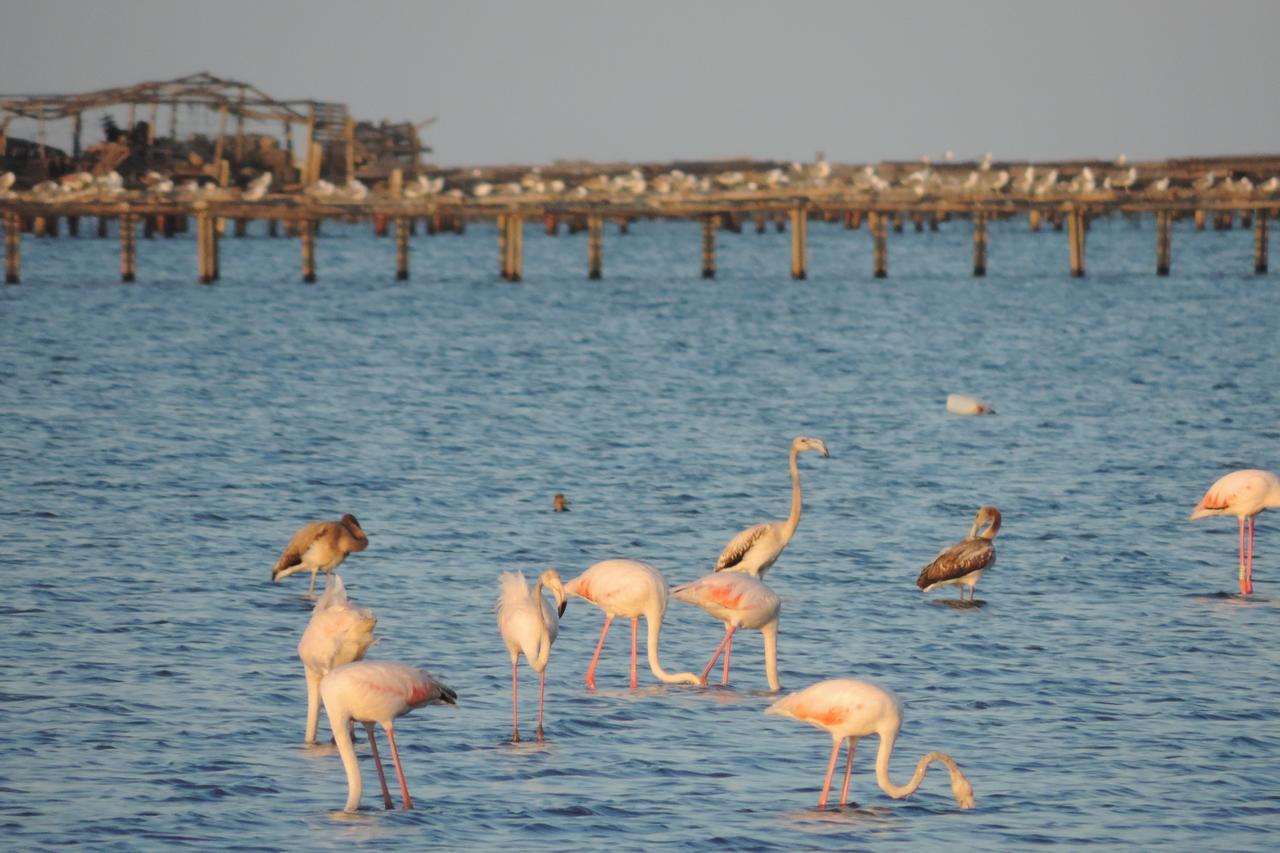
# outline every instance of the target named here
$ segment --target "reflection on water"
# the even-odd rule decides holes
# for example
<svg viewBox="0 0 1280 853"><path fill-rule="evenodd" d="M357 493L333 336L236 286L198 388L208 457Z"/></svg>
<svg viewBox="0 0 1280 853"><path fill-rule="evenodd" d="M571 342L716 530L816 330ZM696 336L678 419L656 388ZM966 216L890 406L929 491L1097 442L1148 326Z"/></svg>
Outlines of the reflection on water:
<svg viewBox="0 0 1280 853"><path fill-rule="evenodd" d="M224 243L221 284L194 286L194 238L140 242L138 285L116 283L115 244L91 239L23 240L24 284L1 291L0 474L4 641L0 685L0 822L10 846L378 847L791 849L868 847L1018 849L1046 841L1186 849L1270 849L1280 780L1274 559L1260 530L1255 596L1221 593L1236 582L1236 526L1185 521L1206 486L1231 468L1275 465L1280 387L1257 342L1277 340L1280 288L1249 274L1253 235L1244 230L1198 233L1179 222L1177 265L1168 279L1151 276L1151 225L1093 222L1086 279L1068 279L1063 235L993 222L988 277L973 280L968 224L946 222L939 233L893 235L891 279L874 281L865 233L813 222L808 282L787 279L788 234L721 234L714 282L697 278L697 224L637 223L626 237L609 235L604 281L585 280L585 236L527 237L524 285L497 282L493 226L413 241L413 282L394 284L392 245L355 226L329 226L317 246L319 285L297 282L297 242L259 235ZM570 604L548 667L544 743L510 744L510 663L493 621L499 571L556 566L567 578L606 556L649 559L675 584L704 576L733 533L788 510L786 448L797 433L823 437L833 458L801 467L805 511L795 538L766 579L783 599L778 652L784 693L836 674L867 678L895 689L905 704L895 781L928 749L949 751L973 783L979 807L958 813L944 774L932 772L911 799L892 801L876 787L869 756L854 766L855 808L813 810L831 741L813 728L770 717L759 640L734 644L731 688L655 685L641 649L639 691L627 690L629 631L611 631L592 692L582 682L602 624L597 610ZM302 750L306 688L294 647L311 611L301 583L269 584L270 566L301 523L350 512L362 520L372 541L341 568L351 596L380 617L373 657L425 664L459 692L458 707L410 713L395 728L416 810L382 812L364 743L365 809L344 815L345 777L331 746ZM983 601L920 596L917 572L987 502L1005 511L998 564L982 578ZM700 669L724 632L700 611L673 601L663 624L661 658L669 671ZM992 400L999 418L948 417L945 396L963 389ZM536 720L536 683L522 667L521 716L528 737ZM572 513L552 512L554 493L571 495Z"/></svg>

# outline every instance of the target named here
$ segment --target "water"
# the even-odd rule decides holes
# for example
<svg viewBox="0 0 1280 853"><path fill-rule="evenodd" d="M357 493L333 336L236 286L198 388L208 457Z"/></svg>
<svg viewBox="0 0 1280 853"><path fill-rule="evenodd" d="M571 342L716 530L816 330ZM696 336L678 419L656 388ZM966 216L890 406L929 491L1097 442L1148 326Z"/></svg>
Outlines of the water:
<svg viewBox="0 0 1280 853"><path fill-rule="evenodd" d="M499 282L493 226L413 241L413 282L393 283L393 244L356 227L328 226L318 246L319 285L299 284L296 240L224 240L221 284L196 287L194 239L139 241L139 284L118 285L115 241L24 240L24 284L0 292L2 576L0 827L15 847L79 842L95 849L174 846L333 847L364 840L400 850L426 847L782 849L856 847L1023 849L1039 841L1267 850L1280 810L1280 672L1275 514L1259 517L1255 597L1235 598L1235 520L1185 521L1211 480L1239 466L1278 467L1277 284L1251 274L1251 232L1175 232L1174 275L1155 278L1151 223L1096 222L1084 281L1068 278L1065 235L994 223L987 279L971 279L968 228L891 236L890 279L873 282L867 233L812 225L809 282L787 279L788 234L721 234L718 280L699 280L697 224L639 222L625 238L607 233L604 282L585 280L585 235L547 239L529 229L522 286ZM566 578L611 555L650 560L674 582L700 577L736 530L787 512L786 446L796 433L825 438L832 458L801 457L806 510L796 538L767 579L783 598L780 653L784 690L837 674L869 678L896 690L907 708L892 775L902 782L924 750L948 750L974 782L978 808L959 813L937 768L910 800L891 801L873 783L874 739L862 742L847 810L814 810L830 742L824 732L761 713L768 703L758 633L739 635L731 690L657 686L641 660L641 690L626 690L626 623L614 626L592 694L581 683L603 617L584 601L571 601L549 669L546 745L509 745L510 671L491 613L499 570L559 567ZM293 648L309 616L304 575L272 587L269 567L300 524L354 512L372 540L341 569L354 598L380 615L377 657L429 664L460 693L458 708L422 708L398 726L416 811L381 812L366 755L365 811L344 817L345 781L335 753L301 748L305 682ZM983 502L1003 509L998 563L977 588L985 607L950 608L913 587L918 568L962 534ZM705 613L673 601L662 638L668 669L699 669L722 634ZM949 418L942 401L953 390L989 397L997 417ZM522 667L526 734L534 723L536 682ZM570 514L549 511L557 490L574 501Z"/></svg>

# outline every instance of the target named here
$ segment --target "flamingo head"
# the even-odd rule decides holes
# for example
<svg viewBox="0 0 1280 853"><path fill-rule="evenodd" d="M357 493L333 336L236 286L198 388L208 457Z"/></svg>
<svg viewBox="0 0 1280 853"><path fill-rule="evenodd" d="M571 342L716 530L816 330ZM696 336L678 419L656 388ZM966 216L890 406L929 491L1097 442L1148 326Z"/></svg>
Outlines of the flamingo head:
<svg viewBox="0 0 1280 853"><path fill-rule="evenodd" d="M563 616L567 605L567 596L560 576L557 570L553 568L549 568L541 574L539 579L545 588L551 591L557 603L558 616Z"/></svg>
<svg viewBox="0 0 1280 853"><path fill-rule="evenodd" d="M974 524L974 531L979 530L985 525L989 524L988 529L982 535L986 538L993 538L999 529L1002 522L1002 516L1000 512L996 507L987 505L980 508L977 513Z"/></svg>
<svg viewBox="0 0 1280 853"><path fill-rule="evenodd" d="M793 449L797 452L809 450L819 451L823 457L829 458L830 455L827 447L821 439L804 436L798 436L793 442Z"/></svg>
<svg viewBox="0 0 1280 853"><path fill-rule="evenodd" d="M342 524L351 534L361 547L353 550L363 550L368 545L368 538L366 533L364 532L355 516L351 514L344 514L341 519Z"/></svg>

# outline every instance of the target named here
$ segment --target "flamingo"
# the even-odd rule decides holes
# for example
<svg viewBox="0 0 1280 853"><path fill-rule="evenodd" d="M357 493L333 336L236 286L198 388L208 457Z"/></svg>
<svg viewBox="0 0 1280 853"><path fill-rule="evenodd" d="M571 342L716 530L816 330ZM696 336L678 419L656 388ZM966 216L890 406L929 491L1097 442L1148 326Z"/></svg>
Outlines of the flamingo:
<svg viewBox="0 0 1280 853"><path fill-rule="evenodd" d="M320 683L324 676L336 666L363 659L368 648L375 642L374 631L377 620L371 609L358 607L349 601L341 577L333 573L325 592L316 603L311 619L298 644L298 654L303 663L307 683L308 701L305 741L308 745L315 745L320 702Z"/></svg>
<svg viewBox="0 0 1280 853"><path fill-rule="evenodd" d="M539 716L536 736L539 741L543 740L543 699L545 692L545 672L551 647L557 638L559 617L563 615L566 604L566 595L558 571L548 568L530 591L522 572L503 573L500 580L500 595L497 602L497 617L499 630L511 656L513 677L513 742L520 742L518 726L518 657L522 651L530 667L540 675ZM558 605L554 608L541 596L544 587L550 590Z"/></svg>
<svg viewBox="0 0 1280 853"><path fill-rule="evenodd" d="M792 441L789 460L792 486L791 510L788 519L762 523L742 531L728 543L718 558L714 571L742 572L754 576L762 576L776 561L791 539L799 523L802 502L797 458L799 453L808 450L818 450L824 458L830 456L825 444L821 439L799 436Z"/></svg>
<svg viewBox="0 0 1280 853"><path fill-rule="evenodd" d="M849 678L837 678L822 681L780 699L765 710L766 714L793 718L827 730L832 735L833 745L818 806L825 807L841 743L847 741L848 747L845 775L840 800L841 807L846 804L854 755L858 739L873 734L880 736L876 762L876 776L879 787L892 798L899 799L909 796L919 787L931 762L938 761L949 770L952 792L960 809L972 809L975 804L972 786L951 757L943 752L930 752L921 758L910 781L904 786L894 785L889 776L889 764L894 744L902 723L902 705L892 693L873 684Z"/></svg>
<svg viewBox="0 0 1280 853"><path fill-rule="evenodd" d="M1239 580L1241 594L1248 595L1253 591L1252 578L1254 528L1256 516L1266 508L1280 508L1280 477L1269 471L1257 469L1244 469L1227 474L1213 484L1192 511L1190 521L1211 516L1235 515L1238 519L1240 535ZM1246 548L1245 522L1248 518L1248 532Z"/></svg>
<svg viewBox="0 0 1280 853"><path fill-rule="evenodd" d="M368 538L353 515L347 513L338 521L325 521L309 523L295 533L272 570L272 580L277 583L283 578L302 570L311 570L311 579L308 595L313 595L316 575L319 570L329 574L341 564L349 553L362 551L368 546Z"/></svg>
<svg viewBox="0 0 1280 853"><path fill-rule="evenodd" d="M357 811L362 791L362 782L349 727L354 720L365 725L387 810L393 807L375 740L374 723L380 723L387 734L406 810L412 809L412 801L407 787L394 737L394 719L427 704L456 704L456 692L424 670L403 664L388 662L357 661L333 668L321 681L321 693L328 718L346 772L349 789L344 811Z"/></svg>
<svg viewBox="0 0 1280 853"><path fill-rule="evenodd" d="M554 512L566 512L570 511L569 508L570 502L563 494L557 493L554 497L553 502Z"/></svg>
<svg viewBox="0 0 1280 853"><path fill-rule="evenodd" d="M759 578L740 573L712 574L688 584L674 588L671 595L677 599L697 606L724 622L726 629L725 636L701 675L703 683L723 650L724 656L724 669L721 684L728 686L729 662L733 635L738 627L760 630L763 636L767 680L771 691L778 691L780 687L777 671L777 636L780 608L780 598Z"/></svg>
<svg viewBox="0 0 1280 853"><path fill-rule="evenodd" d="M661 573L653 566L637 560L613 559L596 563L564 586L565 593L583 598L599 607L606 615L599 641L585 678L587 688L596 689L594 674L612 620L617 616L630 617L632 626L630 686L634 690L637 686L637 642L639 617L643 615L647 621L648 661L653 674L665 683L703 684L703 680L691 672L667 673L659 662L658 645L662 622L668 601L668 586Z"/></svg>
<svg viewBox="0 0 1280 853"><path fill-rule="evenodd" d="M960 415L969 415L992 414L996 413L993 407L985 401L969 395L961 394L949 394L946 400L946 411L951 414Z"/></svg>
<svg viewBox="0 0 1280 853"><path fill-rule="evenodd" d="M979 509L969 532L965 539L940 551L933 561L922 569L917 580L917 586L926 593L939 586L954 585L959 587L962 602L965 588L969 589L969 599L973 598L974 588L984 571L995 563L996 557L993 540L1000 528L1002 520L1001 512L995 506L984 506Z"/></svg>

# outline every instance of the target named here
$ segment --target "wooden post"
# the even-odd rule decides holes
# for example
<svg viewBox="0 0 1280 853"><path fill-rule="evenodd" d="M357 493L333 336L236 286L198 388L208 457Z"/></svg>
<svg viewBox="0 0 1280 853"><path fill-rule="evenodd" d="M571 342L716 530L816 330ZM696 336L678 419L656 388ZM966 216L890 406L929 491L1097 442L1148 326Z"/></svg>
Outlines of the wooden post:
<svg viewBox="0 0 1280 853"><path fill-rule="evenodd" d="M924 229L924 214L919 211L913 211L911 215L915 233L922 233Z"/></svg>
<svg viewBox="0 0 1280 853"><path fill-rule="evenodd" d="M791 277L796 280L803 280L807 278L807 227L808 215L806 207L802 204L797 204L790 212L792 230L791 253Z"/></svg>
<svg viewBox="0 0 1280 853"><path fill-rule="evenodd" d="M104 240L108 235L108 217L100 215L96 217L97 223L97 237Z"/></svg>
<svg viewBox="0 0 1280 853"><path fill-rule="evenodd" d="M243 161L244 155L244 143L245 139L244 130L244 115L243 111L245 99L245 87L240 87L239 108L237 111L236 134L235 151L235 159L238 165Z"/></svg>
<svg viewBox="0 0 1280 853"><path fill-rule="evenodd" d="M558 218L555 214L549 213L544 216L544 228L546 236L557 236L559 231L559 222Z"/></svg>
<svg viewBox="0 0 1280 853"><path fill-rule="evenodd" d="M1071 276L1081 278L1084 274L1085 244L1085 215L1083 210L1077 209L1072 209L1067 212L1067 227L1068 233Z"/></svg>
<svg viewBox="0 0 1280 853"><path fill-rule="evenodd" d="M716 271L715 246L715 235L719 225L719 217L713 214L702 217L702 267L701 274L703 279L711 279L715 277Z"/></svg>
<svg viewBox="0 0 1280 853"><path fill-rule="evenodd" d="M302 280L306 283L312 283L316 282L315 259L315 242L316 232L315 221L311 219L304 219L299 224L302 247Z"/></svg>
<svg viewBox="0 0 1280 853"><path fill-rule="evenodd" d="M380 237L386 237L388 234L388 216L385 214L378 213L373 215L373 228L375 236Z"/></svg>
<svg viewBox="0 0 1280 853"><path fill-rule="evenodd" d="M145 239L153 239L156 229L156 215L152 214L148 214L143 217L143 231Z"/></svg>
<svg viewBox="0 0 1280 853"><path fill-rule="evenodd" d="M1240 209L1240 224L1241 228L1247 228L1252 227L1253 224L1254 212L1252 208Z"/></svg>
<svg viewBox="0 0 1280 853"><path fill-rule="evenodd" d="M119 225L121 252L121 280L126 283L135 281L136 271L136 217L128 212L119 217Z"/></svg>
<svg viewBox="0 0 1280 853"><path fill-rule="evenodd" d="M985 276L986 270L988 230L986 212L976 210L972 213L973 229L973 274L976 278Z"/></svg>
<svg viewBox="0 0 1280 853"><path fill-rule="evenodd" d="M508 280L514 282L522 281L522 258L523 226L523 217L518 214L512 214L507 217L507 225L509 232L507 243L509 256L508 269Z"/></svg>
<svg viewBox="0 0 1280 853"><path fill-rule="evenodd" d="M936 211L932 211L929 217L929 228L931 232L936 232L939 230L940 218L940 214Z"/></svg>
<svg viewBox="0 0 1280 853"><path fill-rule="evenodd" d="M79 159L82 153L82 144L81 140L82 132L82 116L81 112L75 112L73 119L73 158ZM4 156L4 148L0 146L0 159Z"/></svg>
<svg viewBox="0 0 1280 853"><path fill-rule="evenodd" d="M1205 231L1207 214L1203 208L1195 210L1194 218L1195 230L1200 231Z"/></svg>
<svg viewBox="0 0 1280 853"><path fill-rule="evenodd" d="M228 106L225 102L220 106L219 115L218 134L216 139L212 161L215 165L223 159L224 144L224 140L228 110Z"/></svg>
<svg viewBox="0 0 1280 853"><path fill-rule="evenodd" d="M761 234L765 233L766 227L766 219L763 211L757 211L754 216L755 222L755 229L757 234Z"/></svg>
<svg viewBox="0 0 1280 853"><path fill-rule="evenodd" d="M5 261L5 284L18 284L20 280L20 268L21 224L17 214L9 213L4 215Z"/></svg>
<svg viewBox="0 0 1280 853"><path fill-rule="evenodd" d="M402 169L396 168L391 171L388 178L387 191L389 197L397 200L401 198L403 193L403 173Z"/></svg>
<svg viewBox="0 0 1280 853"><path fill-rule="evenodd" d="M403 216L396 219L396 280L404 281L409 279L409 220Z"/></svg>
<svg viewBox="0 0 1280 853"><path fill-rule="evenodd" d="M202 212L196 215L197 270L197 279L199 283L205 284L213 282L209 266L208 235L208 215Z"/></svg>
<svg viewBox="0 0 1280 853"><path fill-rule="evenodd" d="M1265 274L1268 270L1268 210L1258 208L1255 212L1254 225L1254 236L1255 240L1254 255L1254 270L1256 274Z"/></svg>
<svg viewBox="0 0 1280 853"><path fill-rule="evenodd" d="M887 230L884 213L872 211L868 213L868 226L873 242L873 265L875 278L886 278L888 269L887 244Z"/></svg>
<svg viewBox="0 0 1280 853"><path fill-rule="evenodd" d="M349 183L356 177L355 170L355 129L356 121L348 115L344 129L345 145L345 165L346 179Z"/></svg>
<svg viewBox="0 0 1280 853"><path fill-rule="evenodd" d="M72 215L66 217L67 231L69 237L78 237L79 231L79 217Z"/></svg>
<svg viewBox="0 0 1280 853"><path fill-rule="evenodd" d="M775 231L778 233L783 233L786 229L787 215L782 213L775 213L774 216Z"/></svg>
<svg viewBox="0 0 1280 853"><path fill-rule="evenodd" d="M1028 227L1030 232L1035 233L1040 231L1042 216L1040 209L1033 208L1028 211Z"/></svg>
<svg viewBox="0 0 1280 853"><path fill-rule="evenodd" d="M267 235L272 238L278 237L279 232L277 219L273 218L267 221Z"/></svg>
<svg viewBox="0 0 1280 853"><path fill-rule="evenodd" d="M509 263L510 256L507 244L510 236L505 214L499 214L496 219L500 268L500 277L504 280L508 280L510 269Z"/></svg>
<svg viewBox="0 0 1280 853"><path fill-rule="evenodd" d="M602 278L602 244L603 230L602 217L598 214L588 214L587 220L588 240L588 278L594 280Z"/></svg>
<svg viewBox="0 0 1280 853"><path fill-rule="evenodd" d="M155 129L158 119L158 103L152 100L148 105L148 118L147 141L148 146L154 145L155 139Z"/></svg>
<svg viewBox="0 0 1280 853"><path fill-rule="evenodd" d="M36 237L45 237L47 234L47 218L44 216L35 216L32 222L32 234Z"/></svg>
<svg viewBox="0 0 1280 853"><path fill-rule="evenodd" d="M894 233L903 233L904 223L904 216L903 211L897 210L892 213L893 225Z"/></svg>
<svg viewBox="0 0 1280 853"><path fill-rule="evenodd" d="M178 230L180 217L173 215L167 215L162 218L163 229L161 229L166 239L170 239L174 237Z"/></svg>
<svg viewBox="0 0 1280 853"><path fill-rule="evenodd" d="M234 236L237 238L244 238L247 234L247 228L248 220L242 216L235 219L234 228ZM170 236L167 232L165 236Z"/></svg>
<svg viewBox="0 0 1280 853"><path fill-rule="evenodd" d="M1156 272L1158 276L1168 276L1170 272L1171 260L1171 250L1172 210L1157 210L1155 214L1156 236L1156 253L1157 257Z"/></svg>

